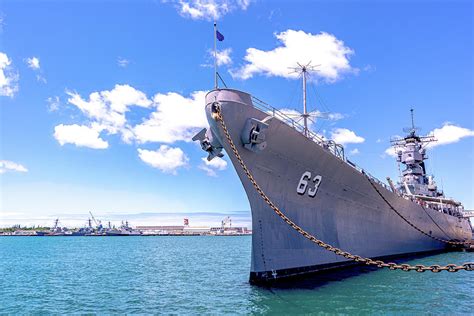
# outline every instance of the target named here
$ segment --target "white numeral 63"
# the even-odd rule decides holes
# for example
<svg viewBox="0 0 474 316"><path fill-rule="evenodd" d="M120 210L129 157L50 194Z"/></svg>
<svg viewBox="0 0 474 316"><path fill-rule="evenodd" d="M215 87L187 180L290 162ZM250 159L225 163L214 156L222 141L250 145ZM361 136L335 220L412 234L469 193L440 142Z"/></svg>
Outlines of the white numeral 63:
<svg viewBox="0 0 474 316"><path fill-rule="evenodd" d="M296 190L298 194L303 195L305 194L308 187L309 181L313 182L314 183L314 187L313 188L309 188L308 192L308 196L310 197L314 197L315 196L317 192L322 179L321 175L316 175L313 179L310 171L305 171L301 177Z"/></svg>

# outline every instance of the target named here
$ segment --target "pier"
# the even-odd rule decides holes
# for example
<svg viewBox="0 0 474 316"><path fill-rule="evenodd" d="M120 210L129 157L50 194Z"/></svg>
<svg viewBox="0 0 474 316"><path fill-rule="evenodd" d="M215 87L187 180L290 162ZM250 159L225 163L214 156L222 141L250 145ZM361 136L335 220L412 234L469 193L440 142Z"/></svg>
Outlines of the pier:
<svg viewBox="0 0 474 316"><path fill-rule="evenodd" d="M237 226L233 226L230 217L223 218L220 226L210 227L212 226L189 226L189 218L184 218L183 225L158 225L138 226L130 227L128 221L122 222L121 226L117 227L109 222L105 227L100 220L96 220L94 216L90 212L91 216L87 221L87 226L80 228L59 227L59 219L55 219L53 227L21 227L18 225L7 228L0 228L0 236L47 237L56 237L60 236L71 237L86 236L90 237L113 236L232 236L251 235L253 232L245 227ZM93 226L92 222L96 223Z"/></svg>

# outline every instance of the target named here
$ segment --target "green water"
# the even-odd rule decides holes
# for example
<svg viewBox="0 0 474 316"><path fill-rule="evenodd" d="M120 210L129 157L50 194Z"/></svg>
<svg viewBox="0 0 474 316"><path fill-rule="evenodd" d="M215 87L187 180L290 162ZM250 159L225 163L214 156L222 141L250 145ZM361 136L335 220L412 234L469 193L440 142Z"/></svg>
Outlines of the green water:
<svg viewBox="0 0 474 316"><path fill-rule="evenodd" d="M474 314L474 272L442 273L437 274L364 269L284 284L278 287L264 288L253 286L247 282L250 263L251 237L0 237L0 313L16 314L21 313L85 313L220 314L440 314ZM409 261L410 264L420 263L431 264L462 263L474 260L474 253L457 252L437 255Z"/></svg>

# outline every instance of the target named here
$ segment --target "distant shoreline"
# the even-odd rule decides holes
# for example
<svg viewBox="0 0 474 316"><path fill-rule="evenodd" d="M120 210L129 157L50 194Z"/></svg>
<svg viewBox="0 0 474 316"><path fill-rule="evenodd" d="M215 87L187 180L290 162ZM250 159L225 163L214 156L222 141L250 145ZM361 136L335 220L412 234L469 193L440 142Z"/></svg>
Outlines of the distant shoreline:
<svg viewBox="0 0 474 316"><path fill-rule="evenodd" d="M130 235L81 235L77 236L73 235L26 235L2 234L0 234L0 237L68 237L66 238L75 237L175 237L173 236L188 237L208 236L213 237L226 237L247 236L251 236L253 233L248 233L244 234L152 234Z"/></svg>

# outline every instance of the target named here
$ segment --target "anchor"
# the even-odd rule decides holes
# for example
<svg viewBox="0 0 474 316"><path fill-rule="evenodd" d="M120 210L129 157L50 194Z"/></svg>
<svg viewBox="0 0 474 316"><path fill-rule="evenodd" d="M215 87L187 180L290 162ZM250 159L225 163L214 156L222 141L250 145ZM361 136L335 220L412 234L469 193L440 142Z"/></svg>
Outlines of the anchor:
<svg viewBox="0 0 474 316"><path fill-rule="evenodd" d="M267 145L266 140L266 131L270 125L267 122L273 117L269 116L262 121L254 118L249 118L246 123L241 133L241 139L244 146L247 149L254 152L259 152L265 149Z"/></svg>
<svg viewBox="0 0 474 316"><path fill-rule="evenodd" d="M211 161L213 158L218 157L222 158L224 156L221 152L223 148L222 146L212 134L211 130L206 128L204 128L191 139L194 141L200 140L199 141L202 149L208 153L207 161Z"/></svg>

